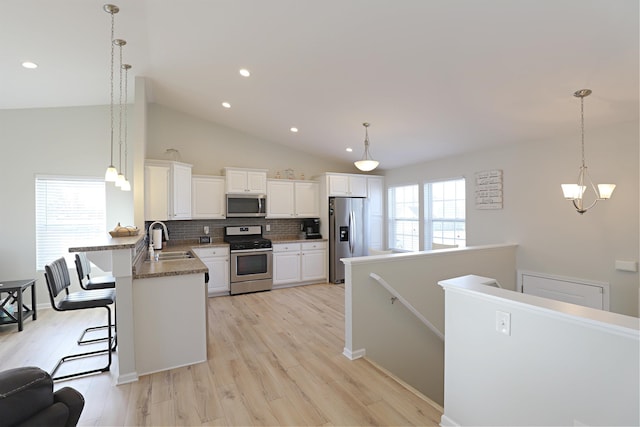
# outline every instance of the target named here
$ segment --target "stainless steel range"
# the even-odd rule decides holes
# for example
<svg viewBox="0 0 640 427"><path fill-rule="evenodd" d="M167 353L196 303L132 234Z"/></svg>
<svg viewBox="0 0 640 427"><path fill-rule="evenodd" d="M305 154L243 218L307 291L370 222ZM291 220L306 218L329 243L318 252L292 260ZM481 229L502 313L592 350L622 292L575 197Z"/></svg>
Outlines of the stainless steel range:
<svg viewBox="0 0 640 427"><path fill-rule="evenodd" d="M231 226L225 228L224 242L229 243L231 259L230 268L230 295L268 290L272 289L272 245L270 240L262 237L262 226Z"/></svg>

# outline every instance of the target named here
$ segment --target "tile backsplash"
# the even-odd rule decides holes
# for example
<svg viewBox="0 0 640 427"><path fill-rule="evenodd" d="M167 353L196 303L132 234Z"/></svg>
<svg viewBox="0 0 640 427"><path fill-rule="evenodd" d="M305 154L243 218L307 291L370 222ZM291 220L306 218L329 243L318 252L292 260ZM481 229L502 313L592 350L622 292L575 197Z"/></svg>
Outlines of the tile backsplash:
<svg viewBox="0 0 640 427"><path fill-rule="evenodd" d="M224 237L224 227L228 226L261 225L264 238L274 238L284 236L295 236L300 233L303 220L299 219L276 219L254 218L232 218L221 220L193 220L171 221L164 221L169 233L170 240L180 240L195 239L205 235L204 230L205 225L209 227L209 234L213 240L222 240ZM145 221L145 231L146 232L152 221ZM266 231L266 224L270 224L270 231Z"/></svg>

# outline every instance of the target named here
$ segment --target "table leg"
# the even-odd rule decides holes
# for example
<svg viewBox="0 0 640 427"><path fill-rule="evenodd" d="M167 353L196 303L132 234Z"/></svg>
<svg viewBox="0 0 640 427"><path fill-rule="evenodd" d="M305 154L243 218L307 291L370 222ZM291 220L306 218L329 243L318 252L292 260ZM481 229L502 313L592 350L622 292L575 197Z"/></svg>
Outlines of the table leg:
<svg viewBox="0 0 640 427"><path fill-rule="evenodd" d="M35 321L37 319L36 306L36 290L35 283L34 281L31 285L31 290L32 308L31 306L32 312L32 319Z"/></svg>
<svg viewBox="0 0 640 427"><path fill-rule="evenodd" d="M18 325L19 331L23 331L23 313L22 294L22 290L18 289L17 294L17 303Z"/></svg>

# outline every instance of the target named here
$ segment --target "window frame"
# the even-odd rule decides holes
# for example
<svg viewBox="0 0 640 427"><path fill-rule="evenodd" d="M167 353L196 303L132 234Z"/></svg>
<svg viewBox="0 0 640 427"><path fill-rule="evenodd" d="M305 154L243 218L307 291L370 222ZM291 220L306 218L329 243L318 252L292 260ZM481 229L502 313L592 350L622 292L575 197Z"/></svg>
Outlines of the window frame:
<svg viewBox="0 0 640 427"><path fill-rule="evenodd" d="M425 250L431 250L434 239L433 227L434 223L451 224L454 232L459 224L463 224L464 232L464 236L462 239L455 236L445 243L443 237L440 238L444 241L434 243L449 244L454 244L461 248L466 246L466 231L467 184L464 176L426 181L423 183L424 205L424 216L423 220L424 226L424 236L423 243ZM442 218L433 216L433 207L434 203L433 194L433 184L444 184L450 182L462 181L464 186L462 193L464 200L458 197L457 190L453 199L444 198L437 201L444 203L453 201L454 205L462 201L464 205L462 211L465 217L459 217L457 213L461 211L456 205L454 209L456 217L443 216ZM443 206L443 211L447 210Z"/></svg>
<svg viewBox="0 0 640 427"><path fill-rule="evenodd" d="M420 183L406 183L404 184L389 186L387 189L387 226L388 248L396 252L414 252L420 250L421 222L420 217L421 202L420 199ZM416 194L415 201L417 209L416 218L404 217L400 218L395 216L395 209L397 205L395 201L397 197L396 192L399 188L415 187ZM415 237L412 237L413 233L401 233L415 241L416 247L408 249L395 247L397 240L397 228L398 221L409 222L415 224Z"/></svg>

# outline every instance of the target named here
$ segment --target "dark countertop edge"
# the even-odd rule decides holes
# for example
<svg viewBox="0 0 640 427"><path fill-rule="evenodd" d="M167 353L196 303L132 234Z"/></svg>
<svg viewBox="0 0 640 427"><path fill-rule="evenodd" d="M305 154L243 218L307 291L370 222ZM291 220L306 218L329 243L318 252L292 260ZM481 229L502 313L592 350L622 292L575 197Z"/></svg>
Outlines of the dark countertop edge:
<svg viewBox="0 0 640 427"><path fill-rule="evenodd" d="M139 241L145 238L145 234L139 234L134 236L116 237L112 237L106 233L104 240L101 242L85 246L70 247L68 251L72 253L77 252L103 251L107 250L130 249L135 248Z"/></svg>

